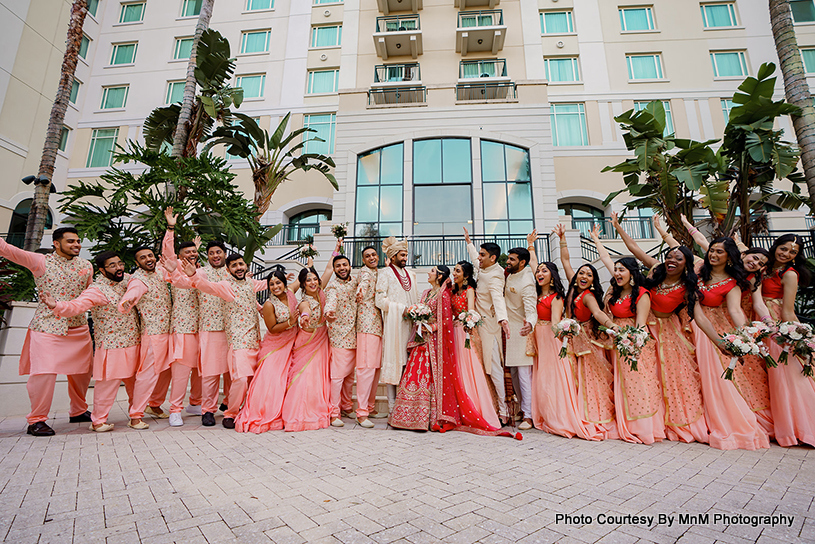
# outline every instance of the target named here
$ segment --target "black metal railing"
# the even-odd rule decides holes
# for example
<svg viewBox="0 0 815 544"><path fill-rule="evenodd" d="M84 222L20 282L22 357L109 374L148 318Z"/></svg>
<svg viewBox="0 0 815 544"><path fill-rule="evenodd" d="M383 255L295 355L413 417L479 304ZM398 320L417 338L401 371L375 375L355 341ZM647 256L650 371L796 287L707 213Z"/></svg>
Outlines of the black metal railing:
<svg viewBox="0 0 815 544"><path fill-rule="evenodd" d="M300 224L290 224L284 225L282 230L275 235L266 245L271 246L298 245L304 244L309 237L312 237L319 232L320 227L319 223L304 223Z"/></svg>
<svg viewBox="0 0 815 544"><path fill-rule="evenodd" d="M404 104L419 103L425 103L427 94L426 86L417 86L415 87L391 87L372 89L368 90L368 105Z"/></svg>
<svg viewBox="0 0 815 544"><path fill-rule="evenodd" d="M408 244L408 267L428 267L440 264L451 266L462 260L471 261L463 236L458 235L452 236L438 235L440 236L412 236L406 237ZM353 267L363 267L362 252L365 247L372 246L379 252L380 266L384 265L385 257L380 248L385 237L345 237L343 245L345 253L351 261ZM487 242L497 243L504 252L514 247L521 247L526 248L528 244L524 235L472 235L471 238L476 247ZM535 245L538 261L550 260L549 236L538 237Z"/></svg>
<svg viewBox="0 0 815 544"><path fill-rule="evenodd" d="M476 11L463 11L458 14L458 29L469 28L473 28L489 26L496 26L503 25L503 19L502 10L480 10Z"/></svg>
<svg viewBox="0 0 815 544"><path fill-rule="evenodd" d="M405 15L376 17L376 33L393 32L400 32L420 30L420 20L418 14L407 14Z"/></svg>
<svg viewBox="0 0 815 544"><path fill-rule="evenodd" d="M803 254L808 258L815 258L815 231L809 230L780 230L778 231L769 231L766 233L752 235L751 246L761 247L765 249L770 249L774 241L781 235L790 233L800 235L804 241Z"/></svg>
<svg viewBox="0 0 815 544"><path fill-rule="evenodd" d="M464 79L494 77L507 77L506 59L483 59L481 60L464 60L460 61L459 72L459 78Z"/></svg>
<svg viewBox="0 0 815 544"><path fill-rule="evenodd" d="M402 64L378 65L374 66L374 83L416 82L421 81L420 67L418 63L406 63Z"/></svg>
<svg viewBox="0 0 815 544"><path fill-rule="evenodd" d="M616 239L620 237L613 226L610 218L605 217L603 218L572 218L572 228L580 231L581 235L590 238L592 230L595 224L599 224L600 236L601 239ZM621 226L625 232L635 239L647 239L654 238L651 218L645 217L626 217L619 220Z"/></svg>
<svg viewBox="0 0 815 544"><path fill-rule="evenodd" d="M595 244L590 238L586 237L581 234L580 240L581 244L581 255L582 259L588 262L593 262L599 259L600 256ZM606 247L606 249L612 257L624 255L613 248Z"/></svg>
<svg viewBox="0 0 815 544"><path fill-rule="evenodd" d="M512 82L485 82L483 83L474 83L458 84L456 88L457 101L499 100L515 100L517 96L516 84Z"/></svg>
<svg viewBox="0 0 815 544"><path fill-rule="evenodd" d="M815 217L811 216L806 216L806 228L809 229L815 228Z"/></svg>

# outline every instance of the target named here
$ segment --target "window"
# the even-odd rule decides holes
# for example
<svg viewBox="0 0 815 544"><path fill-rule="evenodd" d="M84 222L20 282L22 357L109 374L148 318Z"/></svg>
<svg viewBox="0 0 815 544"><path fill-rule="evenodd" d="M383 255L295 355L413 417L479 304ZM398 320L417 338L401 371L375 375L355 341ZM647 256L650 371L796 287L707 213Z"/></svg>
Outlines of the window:
<svg viewBox="0 0 815 544"><path fill-rule="evenodd" d="M558 204L559 215L567 215L571 217L572 228L580 231L581 235L586 238L590 238L592 229L595 224L599 225L601 236L603 238L612 238L614 231L604 220L605 219L603 211L590 205L577 203ZM612 236L607 235L612 234Z"/></svg>
<svg viewBox="0 0 815 544"><path fill-rule="evenodd" d="M641 31L650 31L655 29L652 11L652 7L629 7L625 8L619 8L619 14L622 32Z"/></svg>
<svg viewBox="0 0 815 544"><path fill-rule="evenodd" d="M80 45L79 54L80 58L86 59L89 47L90 40L87 36L83 34Z"/></svg>
<svg viewBox="0 0 815 544"><path fill-rule="evenodd" d="M312 28L311 48L324 47L335 47L341 45L342 26L316 26Z"/></svg>
<svg viewBox="0 0 815 544"><path fill-rule="evenodd" d="M568 58L545 58L546 79L550 82L575 82L580 81L580 78L577 57L572 57Z"/></svg>
<svg viewBox="0 0 815 544"><path fill-rule="evenodd" d="M701 11L704 28L720 28L733 27L737 25L734 2L711 4L701 4Z"/></svg>
<svg viewBox="0 0 815 544"><path fill-rule="evenodd" d="M813 0L790 0L789 3L793 20L794 23L815 22L815 5L813 4Z"/></svg>
<svg viewBox="0 0 815 544"><path fill-rule="evenodd" d="M99 0L88 0L87 5L88 13L95 18L97 14L99 2Z"/></svg>
<svg viewBox="0 0 815 544"><path fill-rule="evenodd" d="M648 55L626 55L626 59L627 63L629 80L647 80L662 79L663 75L661 63L661 59L659 54L650 54Z"/></svg>
<svg viewBox="0 0 815 544"><path fill-rule="evenodd" d="M274 5L273 0L247 0L247 11L266 10L273 9Z"/></svg>
<svg viewBox="0 0 815 544"><path fill-rule="evenodd" d="M413 154L414 234L422 235L457 234L472 223L472 174L471 143L469 139L446 138L442 139L416 140L413 144Z"/></svg>
<svg viewBox="0 0 815 544"><path fill-rule="evenodd" d="M310 71L308 75L308 83L307 94L336 93L338 88L338 76L339 70L326 70L324 71Z"/></svg>
<svg viewBox="0 0 815 544"><path fill-rule="evenodd" d="M131 23L144 21L143 20L145 5L144 1L139 3L122 4L119 19L119 23Z"/></svg>
<svg viewBox="0 0 815 544"><path fill-rule="evenodd" d="M482 140L481 145L482 184L484 216L484 233L488 235L525 234L533 230L533 218L529 153L526 149L506 144Z"/></svg>
<svg viewBox="0 0 815 544"><path fill-rule="evenodd" d="M304 148L304 153L316 153L326 155L334 154L334 139L336 120L336 114L313 114L304 116L304 127L313 129L317 132L305 133L303 137L314 138L321 138L324 142L314 141L308 141Z"/></svg>
<svg viewBox="0 0 815 544"><path fill-rule="evenodd" d="M129 88L129 86L119 86L115 87L104 87L102 96L101 109L120 109L125 107Z"/></svg>
<svg viewBox="0 0 815 544"><path fill-rule="evenodd" d="M182 7L182 17L191 17L199 15L203 4L203 0L183 0Z"/></svg>
<svg viewBox="0 0 815 544"><path fill-rule="evenodd" d="M674 134L674 129L671 110L671 103L667 100L661 101L665 114L665 125L664 136ZM649 101L634 101L634 109L638 112L644 109L648 105Z"/></svg>
<svg viewBox="0 0 815 544"><path fill-rule="evenodd" d="M505 59L486 59L488 60L466 61L460 61L460 78L465 79L487 77L506 77L506 63Z"/></svg>
<svg viewBox="0 0 815 544"><path fill-rule="evenodd" d="M67 148L68 139L71 129L65 126L63 126L60 133L60 138L58 146L58 150L65 152Z"/></svg>
<svg viewBox="0 0 815 544"><path fill-rule="evenodd" d="M77 99L79 90L81 83L75 79L74 79L72 83L69 99L69 103L76 104Z"/></svg>
<svg viewBox="0 0 815 544"><path fill-rule="evenodd" d="M355 223L356 227L356 236L381 236L400 235L402 231L403 209L402 199L403 195L403 144L399 143L358 155Z"/></svg>
<svg viewBox="0 0 815 544"><path fill-rule="evenodd" d="M744 51L735 51L733 52L711 52L710 56L713 68L714 77L742 77L747 75L747 67Z"/></svg>
<svg viewBox="0 0 815 544"><path fill-rule="evenodd" d="M110 62L111 65L122 65L133 64L135 61L137 47L137 43L127 43L125 44L114 44Z"/></svg>
<svg viewBox="0 0 815 544"><path fill-rule="evenodd" d="M265 85L265 74L259 75L250 75L238 76L237 81L237 86L244 89L244 98L263 98Z"/></svg>
<svg viewBox="0 0 815 544"><path fill-rule="evenodd" d="M289 219L288 227L284 230L286 243L292 244L305 241L308 236L313 237L319 230L321 221L330 221L332 217L332 211L328 210L311 210L296 214Z"/></svg>
<svg viewBox="0 0 815 544"><path fill-rule="evenodd" d="M175 38L175 44L173 58L175 60L190 59L194 38L190 37L185 38Z"/></svg>
<svg viewBox="0 0 815 544"><path fill-rule="evenodd" d="M168 81L167 93L166 94L165 104L179 103L183 101L183 96L186 83L183 79L180 81Z"/></svg>
<svg viewBox="0 0 815 544"><path fill-rule="evenodd" d="M19 202L14 209L8 230L7 242L20 248L24 247L25 236L28 217L33 199L28 198ZM53 228L53 217L49 208L46 215L45 230Z"/></svg>
<svg viewBox="0 0 815 544"><path fill-rule="evenodd" d="M561 12L541 12L540 14L541 30L542 34L558 34L573 33L574 31L571 11L563 11Z"/></svg>
<svg viewBox="0 0 815 544"><path fill-rule="evenodd" d="M342 3L342 0L314 0L314 5L328 4L341 3Z"/></svg>
<svg viewBox="0 0 815 544"><path fill-rule="evenodd" d="M815 73L815 48L807 48L805 49L801 49L800 51L806 74L807 73Z"/></svg>
<svg viewBox="0 0 815 544"><path fill-rule="evenodd" d="M112 153L114 149L118 135L118 128L111 129L93 129L86 165L87 168L102 167L110 167L112 160Z"/></svg>
<svg viewBox="0 0 815 544"><path fill-rule="evenodd" d="M502 18L502 14L500 10L497 12L462 12L459 16L459 28L478 27L499 25L503 23Z"/></svg>
<svg viewBox="0 0 815 544"><path fill-rule="evenodd" d="M730 112L734 105L732 99L721 99L721 105L723 113L724 118L726 123L730 121L729 120Z"/></svg>
<svg viewBox="0 0 815 544"><path fill-rule="evenodd" d="M263 53L268 51L270 32L270 30L263 30L259 31L243 32L241 42L241 54Z"/></svg>
<svg viewBox="0 0 815 544"><path fill-rule="evenodd" d="M584 104L580 103L576 103L570 104L562 103L560 104L551 104L550 116L552 128L553 145L558 146L584 146L588 145L587 129Z"/></svg>

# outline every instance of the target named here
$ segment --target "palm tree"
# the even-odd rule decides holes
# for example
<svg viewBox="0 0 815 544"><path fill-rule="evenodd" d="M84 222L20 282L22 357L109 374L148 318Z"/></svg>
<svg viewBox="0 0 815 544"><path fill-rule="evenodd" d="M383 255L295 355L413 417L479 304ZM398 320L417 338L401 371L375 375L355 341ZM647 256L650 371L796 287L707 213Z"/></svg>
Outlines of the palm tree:
<svg viewBox="0 0 815 544"><path fill-rule="evenodd" d="M187 142L196 94L196 79L195 74L198 45L202 35L209 25L215 0L203 0L194 35L190 58L188 63L185 88L172 146L171 157L178 158L191 155L187 152Z"/></svg>
<svg viewBox="0 0 815 544"><path fill-rule="evenodd" d="M787 102L799 106L801 113L792 115L793 124L801 154L801 160L810 198L810 208L815 210L815 111L796 38L788 0L769 0L770 21L784 82Z"/></svg>
<svg viewBox="0 0 815 544"><path fill-rule="evenodd" d="M83 34L83 25L87 11L87 0L75 0L72 5L65 50L56 97L52 107L42 155L35 184L34 196L28 216L24 246L25 250L34 251L40 247L49 207L49 198L59 144L64 123L65 113L68 105Z"/></svg>

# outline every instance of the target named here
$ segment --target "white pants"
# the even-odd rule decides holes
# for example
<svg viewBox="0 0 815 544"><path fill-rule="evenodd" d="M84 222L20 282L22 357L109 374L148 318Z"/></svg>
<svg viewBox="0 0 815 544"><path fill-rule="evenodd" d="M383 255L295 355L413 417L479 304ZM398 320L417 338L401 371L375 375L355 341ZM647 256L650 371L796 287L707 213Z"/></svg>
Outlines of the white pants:
<svg viewBox="0 0 815 544"><path fill-rule="evenodd" d="M502 351L501 347L502 343L500 327L497 333L491 334L487 332L481 327L479 333L481 337L483 349L483 355L486 359L485 363L485 367L490 369L490 376L494 384L499 401L499 416L507 416L507 411L505 397L504 372L502 364Z"/></svg>
<svg viewBox="0 0 815 544"><path fill-rule="evenodd" d="M524 414L524 418L532 419L531 407L532 385L532 366L522 366L518 367L512 367L511 369L516 395L520 397L521 409Z"/></svg>

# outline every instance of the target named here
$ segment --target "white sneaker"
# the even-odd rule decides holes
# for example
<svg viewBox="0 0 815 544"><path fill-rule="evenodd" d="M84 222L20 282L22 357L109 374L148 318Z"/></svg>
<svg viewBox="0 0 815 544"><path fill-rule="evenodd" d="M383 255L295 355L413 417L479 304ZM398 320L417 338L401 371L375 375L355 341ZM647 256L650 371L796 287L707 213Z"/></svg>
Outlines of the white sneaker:
<svg viewBox="0 0 815 544"><path fill-rule="evenodd" d="M185 410L188 414L201 416L202 414L202 410L201 405L188 405Z"/></svg>
<svg viewBox="0 0 815 544"><path fill-rule="evenodd" d="M331 422L331 426L336 427L344 427L344 422L339 418L334 418Z"/></svg>
<svg viewBox="0 0 815 544"><path fill-rule="evenodd" d="M359 425L364 428L373 428L375 427L374 423L369 420L371 419L366 418L362 420L358 419L357 420L358 425Z"/></svg>
<svg viewBox="0 0 815 544"><path fill-rule="evenodd" d="M183 422L182 415L179 413L170 413L169 418L169 425L175 427L183 426Z"/></svg>

